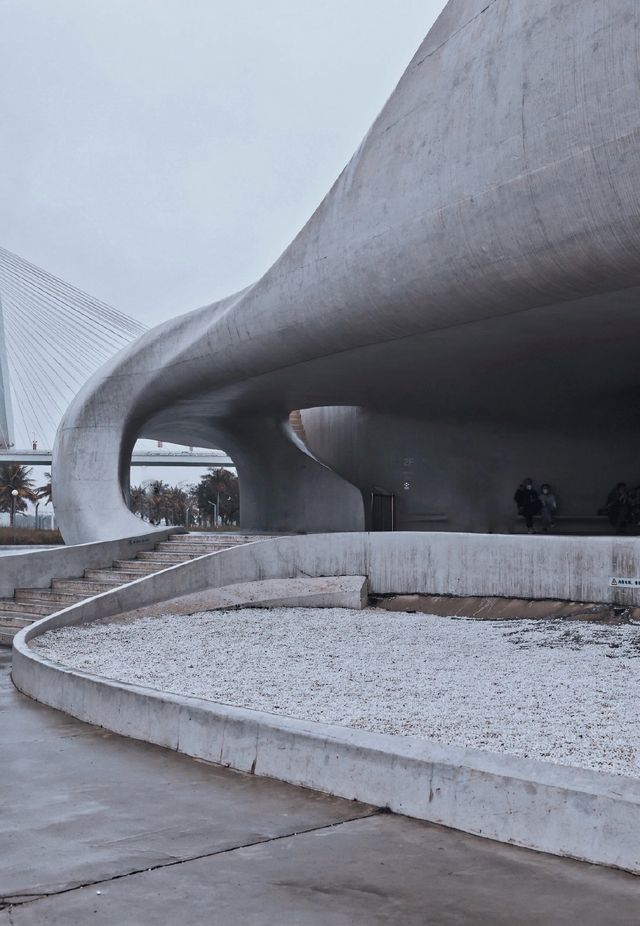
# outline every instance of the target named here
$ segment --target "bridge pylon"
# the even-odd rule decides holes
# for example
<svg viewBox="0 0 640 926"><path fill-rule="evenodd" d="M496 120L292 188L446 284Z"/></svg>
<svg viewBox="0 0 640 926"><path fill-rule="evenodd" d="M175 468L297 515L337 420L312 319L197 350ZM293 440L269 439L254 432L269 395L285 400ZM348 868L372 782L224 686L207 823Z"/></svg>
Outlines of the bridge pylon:
<svg viewBox="0 0 640 926"><path fill-rule="evenodd" d="M2 295L0 292L0 449L7 450L14 445L13 428L13 420L10 379L8 364Z"/></svg>

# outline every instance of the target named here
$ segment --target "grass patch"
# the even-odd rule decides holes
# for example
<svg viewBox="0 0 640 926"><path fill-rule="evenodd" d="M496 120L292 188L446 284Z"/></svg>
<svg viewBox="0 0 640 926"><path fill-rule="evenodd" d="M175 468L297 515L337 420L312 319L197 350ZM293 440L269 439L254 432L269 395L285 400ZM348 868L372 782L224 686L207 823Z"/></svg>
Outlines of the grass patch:
<svg viewBox="0 0 640 926"><path fill-rule="evenodd" d="M40 545L63 544L63 539L58 529L53 530L16 527L15 529L11 527L0 527L0 545L22 545Z"/></svg>

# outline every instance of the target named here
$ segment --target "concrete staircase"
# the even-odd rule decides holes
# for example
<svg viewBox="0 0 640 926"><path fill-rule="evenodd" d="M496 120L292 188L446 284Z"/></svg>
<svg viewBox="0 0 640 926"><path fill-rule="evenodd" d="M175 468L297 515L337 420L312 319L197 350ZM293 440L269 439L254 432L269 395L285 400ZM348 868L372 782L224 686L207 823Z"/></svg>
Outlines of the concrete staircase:
<svg viewBox="0 0 640 926"><path fill-rule="evenodd" d="M211 553L241 545L265 537L244 534L191 533L170 535L169 540L158 543L153 551L141 552L133 559L114 561L110 568L87 569L82 576L75 578L53 578L49 588L16 588L13 598L0 599L0 645L10 646L14 636L19 630L35 621L85 599L180 563Z"/></svg>

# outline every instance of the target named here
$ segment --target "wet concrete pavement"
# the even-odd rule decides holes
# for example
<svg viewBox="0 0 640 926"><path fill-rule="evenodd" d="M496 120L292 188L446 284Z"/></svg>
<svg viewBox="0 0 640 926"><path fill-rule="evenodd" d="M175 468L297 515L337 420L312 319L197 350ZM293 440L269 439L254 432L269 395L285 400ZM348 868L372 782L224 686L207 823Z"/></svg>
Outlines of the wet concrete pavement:
<svg viewBox="0 0 640 926"><path fill-rule="evenodd" d="M148 926L212 924L258 926L376 926L380 924L452 926L565 926L637 926L640 922L640 879L626 874L504 846L390 814L360 804L225 770L91 727L20 696L10 684L8 654L0 657L0 786L2 797L0 827L0 926L85 926Z"/></svg>

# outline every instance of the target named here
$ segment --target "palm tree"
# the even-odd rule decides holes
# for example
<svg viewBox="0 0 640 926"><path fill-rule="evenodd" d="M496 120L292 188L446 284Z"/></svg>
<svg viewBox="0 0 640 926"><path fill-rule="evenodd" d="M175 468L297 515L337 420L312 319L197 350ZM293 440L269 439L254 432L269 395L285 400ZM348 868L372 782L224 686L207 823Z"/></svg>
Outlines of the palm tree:
<svg viewBox="0 0 640 926"><path fill-rule="evenodd" d="M45 504L52 504L52 478L50 472L46 472L45 475L47 482L36 489L36 495L38 499L46 499Z"/></svg>
<svg viewBox="0 0 640 926"><path fill-rule="evenodd" d="M142 484L137 486L131 486L130 493L129 506L132 512L138 515L144 520L145 514L145 509L148 509L147 495L145 487Z"/></svg>
<svg viewBox="0 0 640 926"><path fill-rule="evenodd" d="M148 492L149 502L149 520L152 525L160 525L162 519L165 515L165 504L168 485L161 480L155 480L150 483Z"/></svg>
<svg viewBox="0 0 640 926"><path fill-rule="evenodd" d="M191 506L195 487L191 485L185 487L180 485L170 486L161 480L152 480L144 484L130 487L129 508L142 518L148 517L150 524L159 525L164 518L166 526L184 524L187 517L187 511Z"/></svg>
<svg viewBox="0 0 640 926"><path fill-rule="evenodd" d="M185 525L187 518L187 511L189 507L191 485L186 489L182 486L176 485L169 488L167 494L168 505L171 512L172 525Z"/></svg>
<svg viewBox="0 0 640 926"><path fill-rule="evenodd" d="M33 481L30 477L32 472L32 468L27 468L17 463L0 464L0 511L10 511L10 525L13 526L16 511L23 511L27 509L26 501L36 502L37 498ZM16 491L17 495L12 494Z"/></svg>
<svg viewBox="0 0 640 926"><path fill-rule="evenodd" d="M206 475L201 477L201 482L197 485L196 496L201 517L215 526L213 521L214 511L224 524L239 518L239 484L237 475L224 468L211 467Z"/></svg>

